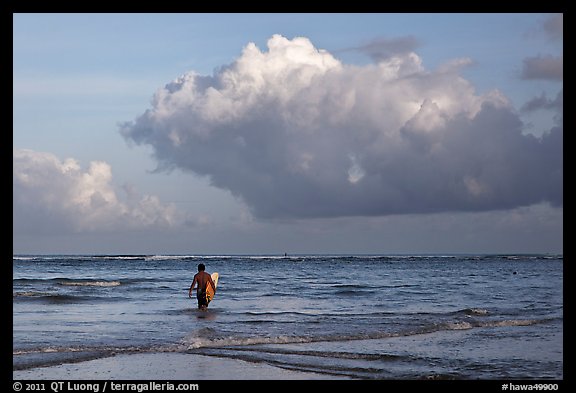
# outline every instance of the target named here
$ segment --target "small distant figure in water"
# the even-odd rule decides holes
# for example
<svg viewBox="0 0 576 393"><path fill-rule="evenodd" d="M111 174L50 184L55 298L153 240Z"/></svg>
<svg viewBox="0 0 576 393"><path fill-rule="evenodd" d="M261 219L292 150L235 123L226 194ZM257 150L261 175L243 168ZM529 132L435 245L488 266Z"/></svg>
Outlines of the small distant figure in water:
<svg viewBox="0 0 576 393"><path fill-rule="evenodd" d="M287 253L286 254L285 252L284 257L287 257Z"/></svg>
<svg viewBox="0 0 576 393"><path fill-rule="evenodd" d="M516 275L518 273L515 271L514 270L513 275Z"/></svg>
<svg viewBox="0 0 576 393"><path fill-rule="evenodd" d="M208 302L206 296L207 283L210 283L214 289L214 294L216 291L216 287L210 275L205 272L205 265L201 263L198 266L198 273L194 275L192 283L189 290L189 298L192 298L192 292L196 284L198 285L197 290L198 309L206 310L208 306Z"/></svg>

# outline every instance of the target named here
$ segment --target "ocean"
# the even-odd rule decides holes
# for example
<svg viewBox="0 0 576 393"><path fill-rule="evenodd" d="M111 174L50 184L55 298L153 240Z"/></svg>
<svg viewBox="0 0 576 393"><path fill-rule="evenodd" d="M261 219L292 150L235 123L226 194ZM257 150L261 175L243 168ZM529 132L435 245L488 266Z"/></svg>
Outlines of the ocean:
<svg viewBox="0 0 576 393"><path fill-rule="evenodd" d="M169 255L14 255L13 260L13 370L25 370L129 354L173 352L247 361L251 363L316 374L321 378L412 380L416 379L481 380L508 379L563 380L563 255L351 255L223 256ZM207 312L198 310L196 299L188 299L188 290L199 263L205 263L207 273L219 272L218 291Z"/></svg>

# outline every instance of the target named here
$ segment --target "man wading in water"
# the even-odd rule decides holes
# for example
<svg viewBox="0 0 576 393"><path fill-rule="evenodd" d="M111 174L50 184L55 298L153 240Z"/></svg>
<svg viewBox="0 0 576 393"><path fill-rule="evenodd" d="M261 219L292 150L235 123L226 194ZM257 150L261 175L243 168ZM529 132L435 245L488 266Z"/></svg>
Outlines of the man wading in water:
<svg viewBox="0 0 576 393"><path fill-rule="evenodd" d="M206 310L208 306L208 302L206 296L207 283L210 283L214 289L214 293L216 292L215 285L210 275L205 272L205 265L201 263L198 266L198 272L195 276L189 290L189 298L192 298L192 292L196 284L198 284L197 291L198 308L202 310Z"/></svg>

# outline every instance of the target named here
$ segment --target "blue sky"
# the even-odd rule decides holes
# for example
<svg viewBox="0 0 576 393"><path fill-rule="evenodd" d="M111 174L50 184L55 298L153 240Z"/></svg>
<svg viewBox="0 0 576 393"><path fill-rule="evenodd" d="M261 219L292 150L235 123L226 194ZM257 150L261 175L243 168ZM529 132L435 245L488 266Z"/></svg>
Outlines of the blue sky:
<svg viewBox="0 0 576 393"><path fill-rule="evenodd" d="M563 175L556 159L562 155L562 16L551 14L14 14L13 23L14 253L285 253L562 252L562 182L548 180ZM497 151L511 158L493 160L496 144L479 153L454 150L453 123L465 112L472 120L483 102L489 101L520 124L513 133L494 122L486 135L474 134L478 141L494 141L504 134L511 145ZM415 123L431 149L443 148L447 155L432 161L426 172L413 166L416 162L424 168L430 163L410 138L406 152L392 149L393 137ZM223 97L255 104L238 115L198 86L202 79ZM334 97L353 92L357 103L347 117L332 104L317 101L318 94ZM447 174L457 176L472 196L489 198L474 201L440 190ZM280 79L288 71L300 78L308 63L317 61L326 52L329 66L315 69L314 79L298 79L293 87ZM182 80L175 87L192 95L164 90L165 105L152 100L160 89L190 71L189 83ZM478 159L463 173L445 169L458 157L478 153ZM362 133L377 142L344 147L361 136L354 126L370 118ZM268 94L279 94L272 100L249 81L256 75L264 78ZM241 141L242 149L254 148L252 156L230 148L232 141ZM240 116L222 126L223 118L206 120L211 111L220 116ZM228 77L246 90L223 86ZM332 181L332 173L342 165L342 179ZM165 145L169 135L188 141ZM259 52L242 53L249 43L254 43ZM255 108L269 108L279 115L257 113ZM271 178L268 188L251 180ZM547 144L539 154L523 150ZM280 106L274 106L285 93L291 97ZM148 110L159 115L152 119L142 115ZM224 142L221 138L234 132L234 138ZM418 103L412 114L408 101ZM177 109L177 115L158 116ZM460 146L479 146L470 140ZM277 43L274 57L269 43ZM300 109L301 101L314 103ZM397 167L407 168L403 178ZM250 139L257 130L261 139ZM278 148L277 139L287 142ZM414 77L406 82L405 72ZM205 109L191 109L197 103Z"/></svg>

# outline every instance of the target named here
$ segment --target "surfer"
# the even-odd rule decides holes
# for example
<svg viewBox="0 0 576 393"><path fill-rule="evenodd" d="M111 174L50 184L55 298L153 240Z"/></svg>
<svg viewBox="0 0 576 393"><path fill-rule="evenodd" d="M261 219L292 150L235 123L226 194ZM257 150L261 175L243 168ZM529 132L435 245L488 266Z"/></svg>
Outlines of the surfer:
<svg viewBox="0 0 576 393"><path fill-rule="evenodd" d="M190 287L189 292L189 298L192 298L192 292L196 284L198 285L197 292L198 308L203 310L207 309L208 305L208 301L206 295L207 284L210 283L214 289L214 294L216 286L211 278L210 274L206 273L204 264L200 263L198 266L198 273L194 275L193 281Z"/></svg>

